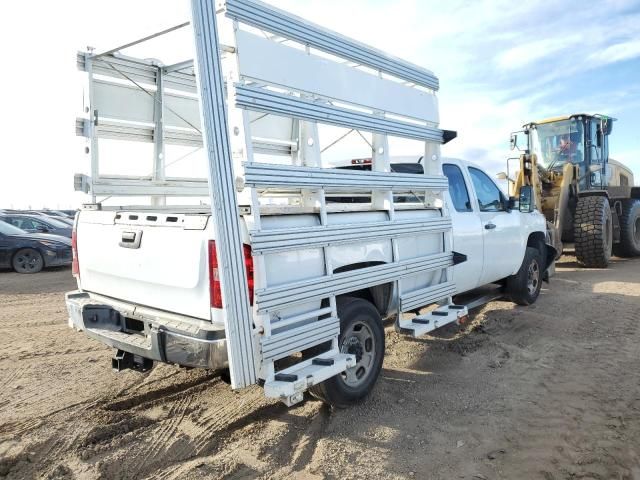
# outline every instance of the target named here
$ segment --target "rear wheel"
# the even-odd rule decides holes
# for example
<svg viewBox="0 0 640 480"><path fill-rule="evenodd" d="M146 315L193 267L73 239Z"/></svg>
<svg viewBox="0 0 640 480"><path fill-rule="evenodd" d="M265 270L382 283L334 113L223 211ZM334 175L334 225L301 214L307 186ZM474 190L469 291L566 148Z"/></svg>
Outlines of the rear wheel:
<svg viewBox="0 0 640 480"><path fill-rule="evenodd" d="M624 257L629 257L640 256L640 200L634 199L627 199L622 204L622 214L619 219L620 223L621 236L620 243L614 246L614 253L619 256Z"/></svg>
<svg viewBox="0 0 640 480"><path fill-rule="evenodd" d="M575 248L577 260L586 267L599 268L606 268L609 264L612 251L613 229L612 215L608 198L601 196L581 197L577 205L574 226Z"/></svg>
<svg viewBox="0 0 640 480"><path fill-rule="evenodd" d="M535 303L540 293L544 271L542 255L538 249L531 247L527 247L522 265L516 274L507 278L507 292L512 301L519 305L527 306Z"/></svg>
<svg viewBox="0 0 640 480"><path fill-rule="evenodd" d="M12 265L14 270L19 273L27 273L27 274L40 272L44 266L44 260L41 254L37 250L29 248L24 248L17 251L12 260Z"/></svg>
<svg viewBox="0 0 640 480"><path fill-rule="evenodd" d="M352 297L337 298L337 307L341 325L341 332L339 338L339 348L341 352L356 355L356 365L339 375L333 377L320 384L311 387L310 391L313 396L335 407L345 408L364 399L371 391L380 373L385 350L384 331L380 316L375 306L365 300Z"/></svg>

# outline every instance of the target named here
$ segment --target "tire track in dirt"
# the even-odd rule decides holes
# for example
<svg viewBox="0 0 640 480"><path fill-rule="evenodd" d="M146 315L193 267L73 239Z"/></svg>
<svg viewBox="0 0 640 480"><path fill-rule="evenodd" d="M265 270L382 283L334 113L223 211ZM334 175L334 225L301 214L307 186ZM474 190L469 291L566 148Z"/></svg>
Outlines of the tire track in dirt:
<svg viewBox="0 0 640 480"><path fill-rule="evenodd" d="M160 427L155 429L153 437L147 442L143 443L143 447L136 453L132 460L133 467L132 472L134 477L138 477L141 471L149 470L146 465L155 465L162 462L158 461L161 456L166 456L167 451L171 449L171 445L177 440L174 437L179 427L185 416L186 411L192 401L192 397L187 394L172 404L170 408L166 419L159 422Z"/></svg>
<svg viewBox="0 0 640 480"><path fill-rule="evenodd" d="M106 355L102 346L71 331L46 324L58 317L63 324L65 313L60 307L61 295L31 295L13 303L8 312L0 294L0 328L18 324L20 318L46 318L41 327L23 326L12 342L19 346L20 336L53 334L70 343L61 348L54 342L45 354L17 363L19 371L0 365L0 380L6 385L24 378L26 387L0 397L0 449L0 474L7 472L7 478L157 478L187 480L203 478L467 478L547 478L634 478L640 467L640 393L639 263L618 263L609 271L569 271L564 267L533 308L515 308L508 302L492 302L477 315L467 331L443 330L424 340L409 340L386 328L388 354L382 378L367 402L348 410L333 412L312 400L290 409L266 398L258 387L235 393L212 375L160 365L146 375L128 373L113 376L103 362L88 362L61 373L60 366L91 353L65 354L65 350L97 348L96 356Z"/></svg>
<svg viewBox="0 0 640 480"><path fill-rule="evenodd" d="M553 350L545 352L552 355L547 368L537 370L533 377L526 363L519 369L520 377L505 379L518 391L527 391L527 385L534 383L538 390L531 399L519 399L526 407L517 407L511 440L517 451L499 478L509 478L519 470L514 465L530 464L547 465L526 473L533 478L632 478L633 473L629 466L636 460L623 446L629 441L640 441L637 431L629 439L624 425L618 420L622 412L628 412L640 382L640 340L638 324L636 304L625 299L612 299L610 295L589 293L588 286L575 290L572 285L571 302L582 305L582 315L563 315L559 325L557 316L533 314L543 323L557 322L554 329L557 335ZM625 372L624 378L612 378L612 372ZM599 313L603 305L609 310L605 319ZM633 416L636 423L639 417L636 412Z"/></svg>

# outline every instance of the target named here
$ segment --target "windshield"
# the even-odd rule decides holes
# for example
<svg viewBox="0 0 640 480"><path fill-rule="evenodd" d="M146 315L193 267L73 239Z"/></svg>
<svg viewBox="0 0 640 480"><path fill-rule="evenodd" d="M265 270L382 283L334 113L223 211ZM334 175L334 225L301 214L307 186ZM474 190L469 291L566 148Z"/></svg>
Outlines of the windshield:
<svg viewBox="0 0 640 480"><path fill-rule="evenodd" d="M536 125L530 130L531 152L537 156L538 164L548 170L555 169L562 169L567 162L575 164L582 164L584 161L584 135L582 123L574 120L565 120Z"/></svg>
<svg viewBox="0 0 640 480"><path fill-rule="evenodd" d="M6 235L23 235L27 233L25 231L6 222L0 219L0 233Z"/></svg>

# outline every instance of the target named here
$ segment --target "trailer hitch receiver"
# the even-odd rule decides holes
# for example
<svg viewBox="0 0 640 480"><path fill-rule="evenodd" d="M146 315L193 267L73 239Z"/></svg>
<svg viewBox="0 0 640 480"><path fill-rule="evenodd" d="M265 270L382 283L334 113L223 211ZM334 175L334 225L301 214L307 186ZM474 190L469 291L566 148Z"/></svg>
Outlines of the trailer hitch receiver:
<svg viewBox="0 0 640 480"><path fill-rule="evenodd" d="M130 369L143 373L153 369L153 360L120 350L118 350L116 354L112 359L112 367L114 371L119 372Z"/></svg>

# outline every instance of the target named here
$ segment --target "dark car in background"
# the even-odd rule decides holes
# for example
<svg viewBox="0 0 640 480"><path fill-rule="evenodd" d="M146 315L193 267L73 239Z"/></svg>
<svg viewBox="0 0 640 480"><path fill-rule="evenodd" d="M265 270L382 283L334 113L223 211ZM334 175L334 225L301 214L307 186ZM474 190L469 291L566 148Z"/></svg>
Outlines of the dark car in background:
<svg viewBox="0 0 640 480"><path fill-rule="evenodd" d="M0 220L1 220L27 232L34 233L47 233L64 236L70 238L72 234L72 225L44 215L37 215L13 213L0 214Z"/></svg>
<svg viewBox="0 0 640 480"><path fill-rule="evenodd" d="M0 222L0 268L11 268L19 273L37 273L46 267L65 266L72 264L72 257L71 240L63 236L49 234L29 233L1 220Z"/></svg>
<svg viewBox="0 0 640 480"><path fill-rule="evenodd" d="M32 213L51 217L56 220L61 221L72 226L74 221L76 211L47 210L42 210L38 211L35 211ZM71 211L73 213L67 213ZM28 213L27 211L23 213Z"/></svg>

